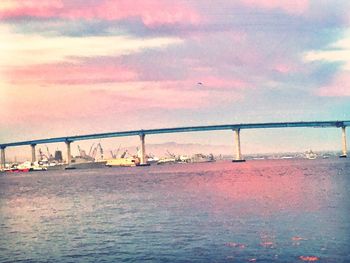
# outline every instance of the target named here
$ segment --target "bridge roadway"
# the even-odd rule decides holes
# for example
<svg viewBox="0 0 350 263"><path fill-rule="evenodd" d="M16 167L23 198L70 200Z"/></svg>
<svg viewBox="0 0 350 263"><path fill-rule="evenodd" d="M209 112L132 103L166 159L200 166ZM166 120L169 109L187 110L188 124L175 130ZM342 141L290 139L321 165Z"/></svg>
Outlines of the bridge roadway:
<svg viewBox="0 0 350 263"><path fill-rule="evenodd" d="M346 157L347 150L346 147L346 134L345 130L347 126L350 126L350 120L345 121L316 121L294 122L257 123L239 124L212 125L169 128L154 129L125 131L93 134L70 136L25 141L5 143L0 144L1 154L1 165L5 165L5 148L9 147L29 145L32 147L32 161L35 161L35 146L39 144L58 143L63 142L67 144L67 162L70 163L70 143L76 141L116 137L135 136L140 136L141 142L141 163L146 164L145 156L145 135L173 133L205 131L226 130L233 130L235 133L236 155L235 161L244 161L242 158L240 146L240 130L245 129L255 129L278 128L294 128L292 127L301 128L310 127L317 128L321 127L325 128L329 128L333 127L338 128L342 128L342 157Z"/></svg>

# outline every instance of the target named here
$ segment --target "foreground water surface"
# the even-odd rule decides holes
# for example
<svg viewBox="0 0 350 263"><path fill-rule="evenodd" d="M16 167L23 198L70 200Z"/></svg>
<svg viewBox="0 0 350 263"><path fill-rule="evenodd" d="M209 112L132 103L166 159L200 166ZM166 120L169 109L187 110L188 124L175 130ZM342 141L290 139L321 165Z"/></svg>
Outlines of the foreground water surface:
<svg viewBox="0 0 350 263"><path fill-rule="evenodd" d="M232 262L349 262L350 254L350 160L308 160L252 161L244 163L219 162L213 163L125 168L111 168L88 170L55 171L0 175L0 262Z"/></svg>

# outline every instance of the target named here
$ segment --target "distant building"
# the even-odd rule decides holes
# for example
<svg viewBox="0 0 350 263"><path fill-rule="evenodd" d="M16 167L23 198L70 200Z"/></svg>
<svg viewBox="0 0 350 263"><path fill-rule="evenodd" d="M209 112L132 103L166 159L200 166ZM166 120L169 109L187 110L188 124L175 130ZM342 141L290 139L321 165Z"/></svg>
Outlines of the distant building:
<svg viewBox="0 0 350 263"><path fill-rule="evenodd" d="M56 161L61 162L62 162L63 158L62 157L62 151L56 150L55 153L55 157L54 157Z"/></svg>

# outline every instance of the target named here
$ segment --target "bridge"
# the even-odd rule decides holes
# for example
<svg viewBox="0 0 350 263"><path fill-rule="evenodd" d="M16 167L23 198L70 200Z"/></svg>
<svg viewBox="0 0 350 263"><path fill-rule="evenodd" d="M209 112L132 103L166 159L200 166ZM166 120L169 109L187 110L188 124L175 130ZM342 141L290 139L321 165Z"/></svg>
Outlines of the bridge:
<svg viewBox="0 0 350 263"><path fill-rule="evenodd" d="M140 136L141 152L141 165L147 165L145 145L145 136L150 135L171 133L192 132L226 130L231 130L234 132L235 150L235 157L232 162L240 162L244 161L241 154L240 137L240 131L244 129L258 129L281 128L304 128L308 127L317 128L341 128L342 132L342 154L340 157L347 157L346 132L346 127L350 125L350 120L347 121L317 121L295 122L256 123L238 124L212 125L168 128L124 131L72 136L59 137L44 139L33 140L16 142L12 142L0 144L1 154L1 166L4 167L6 162L5 155L5 149L11 147L28 145L31 147L32 157L31 159L34 163L36 159L35 149L36 145L41 144L58 143L62 142L66 144L67 148L67 156L66 160L67 164L71 164L71 143L77 141L95 139L99 139L117 137L136 136Z"/></svg>

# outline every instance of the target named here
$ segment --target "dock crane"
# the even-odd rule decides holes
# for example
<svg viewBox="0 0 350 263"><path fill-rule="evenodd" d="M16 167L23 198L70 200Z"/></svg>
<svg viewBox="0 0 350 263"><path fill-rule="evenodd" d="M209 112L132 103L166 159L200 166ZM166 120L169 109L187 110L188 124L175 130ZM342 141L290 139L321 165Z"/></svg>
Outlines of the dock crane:
<svg viewBox="0 0 350 263"><path fill-rule="evenodd" d="M121 156L120 158L124 158L128 152L128 150L125 150Z"/></svg>
<svg viewBox="0 0 350 263"><path fill-rule="evenodd" d="M88 155L91 156L92 150L95 143L93 143L90 148Z"/></svg>
<svg viewBox="0 0 350 263"><path fill-rule="evenodd" d="M120 144L116 152L114 153L112 150L110 151L112 158L117 158L119 152L121 147L121 146Z"/></svg>
<svg viewBox="0 0 350 263"><path fill-rule="evenodd" d="M100 143L98 143L94 148L91 154L91 157L95 159L95 157L97 153L98 149L99 150L101 157L102 160L103 158L103 153L104 155L103 149Z"/></svg>
<svg viewBox="0 0 350 263"><path fill-rule="evenodd" d="M54 159L53 155L51 154L47 145L46 144L47 156L48 160L50 160Z"/></svg>
<svg viewBox="0 0 350 263"><path fill-rule="evenodd" d="M45 157L47 160L49 159L47 155L43 153L43 152L40 147L39 150L38 149L40 158L41 161L44 160Z"/></svg>
<svg viewBox="0 0 350 263"><path fill-rule="evenodd" d="M81 149L79 145L77 145L80 157L84 158L87 157L87 156L85 151Z"/></svg>
<svg viewBox="0 0 350 263"><path fill-rule="evenodd" d="M98 144L100 151L101 159L104 159L104 154L103 149L100 143L98 143Z"/></svg>
<svg viewBox="0 0 350 263"><path fill-rule="evenodd" d="M176 155L172 153L168 150L166 150L169 157L174 158L176 158Z"/></svg>

